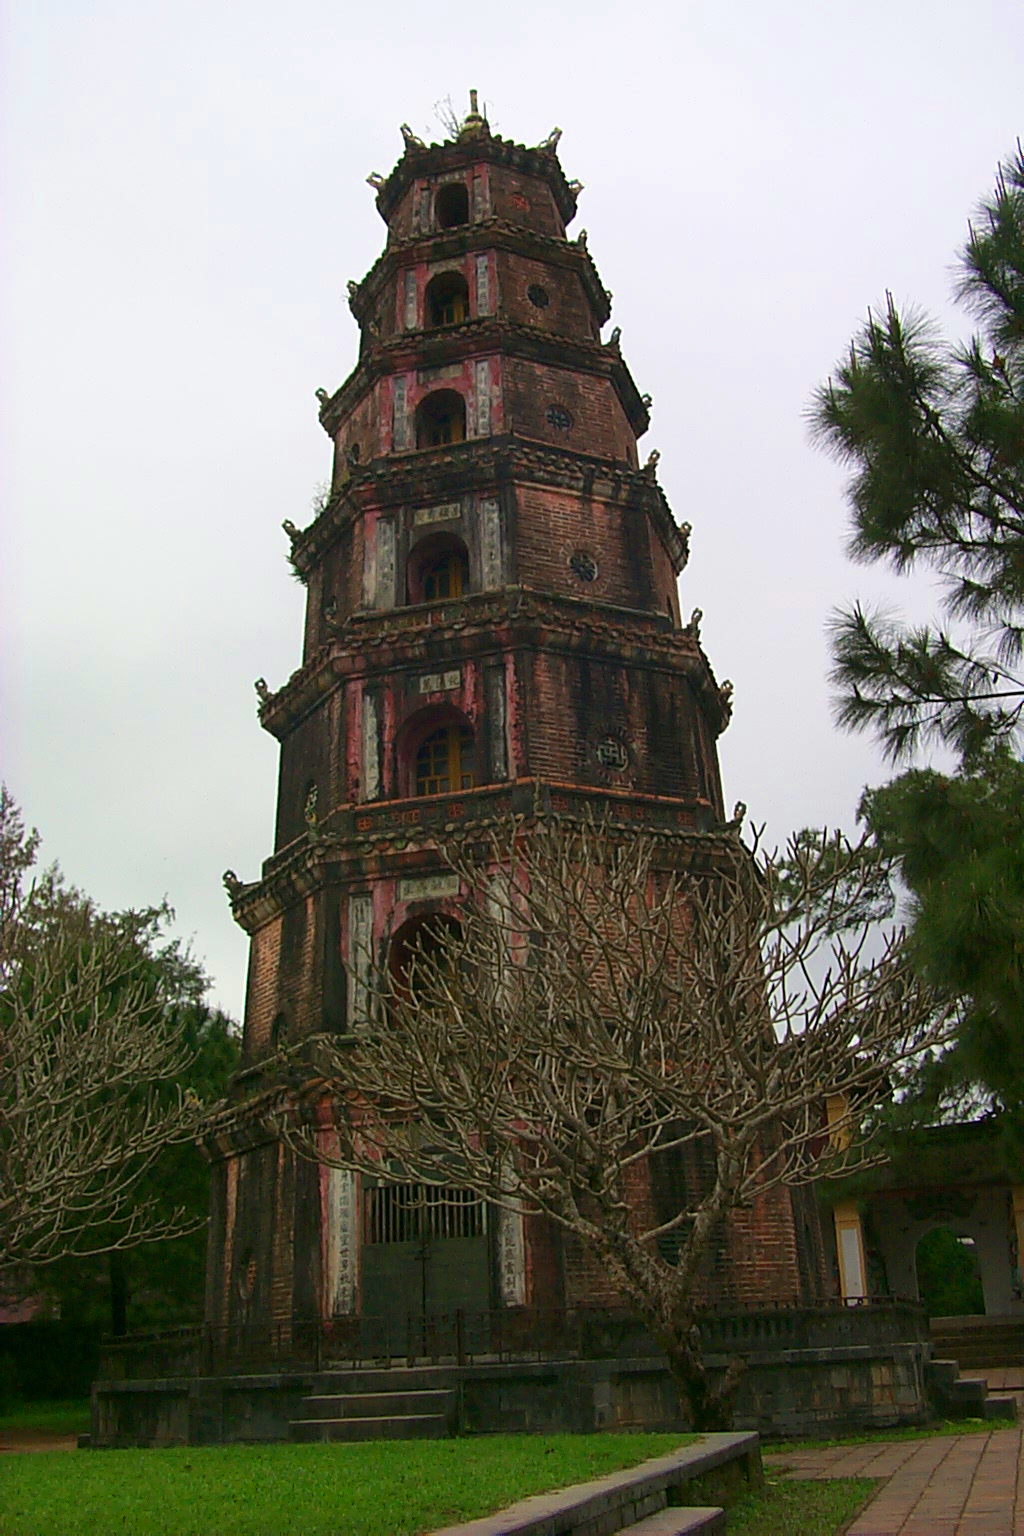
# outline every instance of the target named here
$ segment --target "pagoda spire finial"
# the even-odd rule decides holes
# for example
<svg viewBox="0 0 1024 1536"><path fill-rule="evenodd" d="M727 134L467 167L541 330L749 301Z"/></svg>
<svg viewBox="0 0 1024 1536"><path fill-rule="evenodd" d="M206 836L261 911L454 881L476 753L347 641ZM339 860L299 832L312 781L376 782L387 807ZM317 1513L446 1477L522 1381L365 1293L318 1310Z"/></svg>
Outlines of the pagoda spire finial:
<svg viewBox="0 0 1024 1536"><path fill-rule="evenodd" d="M470 88L470 111L463 122L459 135L459 139L489 132L486 117L480 113L478 105L478 91Z"/></svg>

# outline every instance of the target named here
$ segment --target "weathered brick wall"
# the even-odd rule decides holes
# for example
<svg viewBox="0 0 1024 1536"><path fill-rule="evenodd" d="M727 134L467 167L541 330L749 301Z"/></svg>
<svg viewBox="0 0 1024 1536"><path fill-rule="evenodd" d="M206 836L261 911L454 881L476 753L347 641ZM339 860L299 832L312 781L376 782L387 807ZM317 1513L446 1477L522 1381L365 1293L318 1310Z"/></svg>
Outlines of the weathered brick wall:
<svg viewBox="0 0 1024 1536"><path fill-rule="evenodd" d="M576 450L633 466L637 464L636 440L614 388L607 377L510 356L504 371L504 397L506 430L548 444ZM568 411L573 421L567 430L548 421L548 412L553 406Z"/></svg>
<svg viewBox="0 0 1024 1536"><path fill-rule="evenodd" d="M568 655L550 649L524 654L520 687L524 745L517 773L591 785L609 785L648 794L709 796L713 786L695 738L694 717L697 708L685 677L635 666L627 662L592 658L584 652ZM620 770L601 764L597 754L598 745L610 737L622 743L628 753L627 766Z"/></svg>
<svg viewBox="0 0 1024 1536"><path fill-rule="evenodd" d="M663 553L656 571L652 555L652 540L644 518L631 507L550 487L525 484L516 487L515 505L516 577L526 585L557 591L584 601L590 599L663 614L675 582ZM593 581L582 580L569 563L578 550L592 555L598 569Z"/></svg>
<svg viewBox="0 0 1024 1536"><path fill-rule="evenodd" d="M560 267L554 270L550 263L508 251L498 251L497 266L500 314L517 323L537 328L544 333L579 340L595 340L599 332L588 297L577 273ZM548 303L539 305L531 301L528 291L534 285L543 289Z"/></svg>

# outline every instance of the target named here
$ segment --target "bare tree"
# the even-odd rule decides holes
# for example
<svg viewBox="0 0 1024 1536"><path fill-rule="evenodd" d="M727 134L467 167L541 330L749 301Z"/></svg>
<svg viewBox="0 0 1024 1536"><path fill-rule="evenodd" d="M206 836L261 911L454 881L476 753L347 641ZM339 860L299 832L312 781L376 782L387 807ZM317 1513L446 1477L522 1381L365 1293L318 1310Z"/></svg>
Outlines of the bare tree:
<svg viewBox="0 0 1024 1536"><path fill-rule="evenodd" d="M39 837L26 831L17 807L4 787L0 793L0 1269L124 1248L152 1238L174 1235L190 1225L179 1211L157 1216L152 1205L139 1197L139 1183L167 1144L193 1140L202 1120L202 1106L176 1089L172 1080L189 1059L180 1025L160 984L153 956L139 935L153 914L103 914L51 869L29 883Z"/></svg>
<svg viewBox="0 0 1024 1536"><path fill-rule="evenodd" d="M773 1189L864 1164L864 1103L883 1092L899 1065L945 1035L947 1023L906 961L898 934L869 958L866 928L850 929L844 914L857 911L873 866L841 837L793 840L784 863L741 845L737 831L695 839L555 821L504 825L483 839L442 850L462 887L457 912L425 929L403 974L381 964L373 973L366 1018L351 1045L324 1037L317 1042L318 1079L280 1119L279 1130L304 1153L381 1175L393 1163L403 1178L464 1185L492 1203L548 1217L575 1236L599 1261L666 1354L687 1419L701 1429L727 1423L739 1368L713 1385L700 1352L701 1271L727 1213L762 1199ZM696 1142L709 1178L661 1222L637 1204L637 1166Z"/></svg>

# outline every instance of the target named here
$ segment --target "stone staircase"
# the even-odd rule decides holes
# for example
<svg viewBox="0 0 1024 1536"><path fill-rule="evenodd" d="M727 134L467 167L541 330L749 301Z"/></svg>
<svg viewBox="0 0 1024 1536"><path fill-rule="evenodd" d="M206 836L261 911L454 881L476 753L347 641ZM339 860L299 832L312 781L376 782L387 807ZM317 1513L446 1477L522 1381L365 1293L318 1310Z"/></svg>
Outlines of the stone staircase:
<svg viewBox="0 0 1024 1536"><path fill-rule="evenodd" d="M351 1441L394 1439L444 1438L455 1430L457 1395L454 1390L421 1380L420 1372L390 1371L383 1373L349 1373L336 1377L326 1374L319 1378L315 1392L303 1398L300 1415L290 1421L290 1439L300 1442Z"/></svg>
<svg viewBox="0 0 1024 1536"><path fill-rule="evenodd" d="M933 1358L927 1365L926 1374L928 1390L938 1412L945 1418L953 1419L1016 1420L1016 1404L1013 1394L991 1393L986 1377L961 1377L959 1361Z"/></svg>
<svg viewBox="0 0 1024 1536"><path fill-rule="evenodd" d="M932 1318L930 1326L933 1349L929 1387L938 1410L950 1417L1014 1420L1018 1403L1024 1409L1024 1315L1011 1316L975 1316Z"/></svg>
<svg viewBox="0 0 1024 1536"><path fill-rule="evenodd" d="M964 1369L975 1370L1015 1368L1024 1387L1024 1315L1011 1316L989 1316L932 1318L930 1328L935 1357L956 1359Z"/></svg>

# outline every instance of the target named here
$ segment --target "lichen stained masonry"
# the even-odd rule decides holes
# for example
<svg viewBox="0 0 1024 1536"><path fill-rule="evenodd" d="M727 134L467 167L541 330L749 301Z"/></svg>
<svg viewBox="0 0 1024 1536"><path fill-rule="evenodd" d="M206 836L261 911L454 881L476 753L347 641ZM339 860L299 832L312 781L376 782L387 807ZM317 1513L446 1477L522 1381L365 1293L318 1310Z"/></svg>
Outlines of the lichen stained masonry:
<svg viewBox="0 0 1024 1536"><path fill-rule="evenodd" d="M307 1035L350 1028L365 1015L370 962L398 964L410 934L458 918L458 892L436 849L447 830L544 804L609 810L623 825L655 824L683 840L724 819L715 743L730 714L692 625L682 626L675 583L687 560L687 526L678 527L657 480L655 454L642 470L636 441L648 428L650 399L638 393L615 333L601 340L611 309L584 235L567 236L581 188L561 170L557 130L533 148L496 136L475 106L452 139L428 146L404 129L402 155L389 175L370 177L388 240L367 275L349 287L360 342L354 368L336 391L317 390L319 419L334 448L330 495L308 528L287 527L292 565L307 588L302 664L282 688L260 687L259 721L281 743L276 844L258 880L231 882L232 912L252 937L244 1032L244 1092L281 1091L275 1040L300 1051ZM377 1241L362 1180L312 1168L262 1140L257 1113L241 1102L215 1146L208 1321L255 1324L310 1314L402 1314L423 1304L422 1276L399 1242ZM603 1282L539 1220L493 1218L432 1242L430 1307L573 1306L604 1298Z"/></svg>

